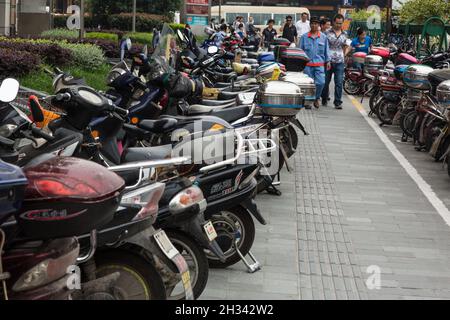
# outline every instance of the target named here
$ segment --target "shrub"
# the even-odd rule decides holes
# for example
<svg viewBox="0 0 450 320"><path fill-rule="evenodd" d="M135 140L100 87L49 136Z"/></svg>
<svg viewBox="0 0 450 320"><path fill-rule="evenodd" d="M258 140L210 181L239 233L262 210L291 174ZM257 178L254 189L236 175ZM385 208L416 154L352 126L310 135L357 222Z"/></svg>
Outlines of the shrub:
<svg viewBox="0 0 450 320"><path fill-rule="evenodd" d="M19 51L8 49L0 48L0 77L4 78L7 77L20 77L28 74L37 69L41 62L39 56L30 52L23 51Z"/></svg>
<svg viewBox="0 0 450 320"><path fill-rule="evenodd" d="M105 62L105 58L103 52L101 48L95 45L88 43L72 43L65 41L59 41L58 43L60 46L69 50L72 52L72 56L73 64L82 68L89 69L96 69Z"/></svg>
<svg viewBox="0 0 450 320"><path fill-rule="evenodd" d="M143 33L137 32L135 33L129 33L124 35L123 37L125 38L129 37L132 41L133 43L146 44L148 45L151 44L153 37L154 36L150 33Z"/></svg>
<svg viewBox="0 0 450 320"><path fill-rule="evenodd" d="M33 41L25 41L22 39L14 39L0 38L0 48L8 49L13 50L30 52L39 56L41 60L51 65L58 66L63 66L69 64L72 58L72 54L70 50L65 49L58 45L54 43L37 43Z"/></svg>
<svg viewBox="0 0 450 320"><path fill-rule="evenodd" d="M184 24L170 23L169 26L175 31L179 30L178 29L182 30L184 29L186 25Z"/></svg>
<svg viewBox="0 0 450 320"><path fill-rule="evenodd" d="M53 29L45 31L41 33L41 36L45 38L63 38L67 39L78 38L80 33L76 30L72 30L60 28L56 28L58 29Z"/></svg>
<svg viewBox="0 0 450 320"><path fill-rule="evenodd" d="M105 58L103 52L101 48L93 44L87 43L77 43L77 39L65 40L43 39L29 39L13 38L15 39L0 38L0 40L6 40L11 42L20 43L40 45L57 45L63 48L68 50L71 54L70 58L70 64L78 66L84 68L90 69L94 69L104 62ZM36 46L31 49L31 52L33 52L34 48L39 48Z"/></svg>
<svg viewBox="0 0 450 320"><path fill-rule="evenodd" d="M85 34L85 38L92 39L98 39L116 41L117 43L118 39L118 36L119 35L110 33L102 32L89 32Z"/></svg>

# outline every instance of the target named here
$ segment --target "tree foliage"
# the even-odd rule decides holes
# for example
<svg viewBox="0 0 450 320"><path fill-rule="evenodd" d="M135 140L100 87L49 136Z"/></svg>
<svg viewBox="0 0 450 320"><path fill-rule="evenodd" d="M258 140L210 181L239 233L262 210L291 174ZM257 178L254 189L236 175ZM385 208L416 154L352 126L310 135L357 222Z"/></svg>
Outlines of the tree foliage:
<svg viewBox="0 0 450 320"><path fill-rule="evenodd" d="M94 16L104 16L121 13L128 12L132 12L132 8L133 0L88 0L88 5L89 9ZM137 0L137 12L157 14L168 16L172 16L173 12L180 10L183 0Z"/></svg>
<svg viewBox="0 0 450 320"><path fill-rule="evenodd" d="M413 21L415 23L423 23L429 18L434 16L441 17L444 21L448 21L450 18L450 2L445 0L410 0L406 1L404 0L399 2L403 5L400 9L400 16L401 22L405 23L409 21Z"/></svg>

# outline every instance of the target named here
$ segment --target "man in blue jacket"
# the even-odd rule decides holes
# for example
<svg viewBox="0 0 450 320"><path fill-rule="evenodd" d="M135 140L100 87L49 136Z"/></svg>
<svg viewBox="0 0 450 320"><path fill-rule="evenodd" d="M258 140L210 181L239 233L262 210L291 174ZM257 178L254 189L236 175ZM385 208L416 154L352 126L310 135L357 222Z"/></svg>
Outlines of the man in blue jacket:
<svg viewBox="0 0 450 320"><path fill-rule="evenodd" d="M311 30L309 33L305 33L300 39L299 46L306 53L310 60L305 69L304 72L314 80L316 85L316 99L314 103L315 108L319 108L320 104L320 100L325 83L326 75L326 70L329 70L331 66L330 62L331 58L330 57L328 40L325 34L319 31L320 21L317 17L312 17L310 21Z"/></svg>

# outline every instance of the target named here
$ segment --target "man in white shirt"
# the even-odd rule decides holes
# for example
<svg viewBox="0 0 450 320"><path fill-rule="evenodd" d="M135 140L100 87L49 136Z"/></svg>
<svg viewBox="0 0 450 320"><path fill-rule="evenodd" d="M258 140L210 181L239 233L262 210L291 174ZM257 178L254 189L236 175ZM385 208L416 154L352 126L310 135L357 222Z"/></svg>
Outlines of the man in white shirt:
<svg viewBox="0 0 450 320"><path fill-rule="evenodd" d="M310 32L310 23L308 20L308 14L305 12L304 11L301 15L301 20L297 21L297 22L295 25L297 30L298 38L299 38L304 34Z"/></svg>

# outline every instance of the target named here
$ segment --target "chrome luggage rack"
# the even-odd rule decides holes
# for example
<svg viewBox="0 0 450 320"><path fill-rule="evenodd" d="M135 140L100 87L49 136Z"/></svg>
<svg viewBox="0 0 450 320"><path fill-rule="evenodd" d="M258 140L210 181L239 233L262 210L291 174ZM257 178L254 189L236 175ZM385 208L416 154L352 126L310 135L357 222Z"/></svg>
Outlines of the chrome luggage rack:
<svg viewBox="0 0 450 320"><path fill-rule="evenodd" d="M261 153L267 153L275 150L277 146L275 142L271 139L244 139L241 134L235 131L234 134L237 140L236 155L232 158L209 165L201 168L200 172L204 173L229 165L234 164L240 160L242 156L252 155L256 155L258 158ZM268 142L268 145L264 144Z"/></svg>

